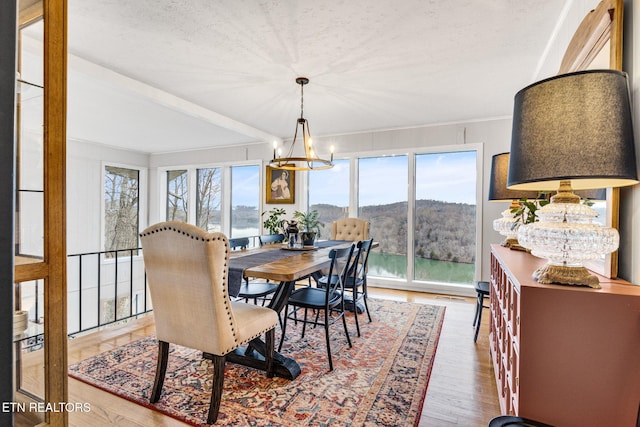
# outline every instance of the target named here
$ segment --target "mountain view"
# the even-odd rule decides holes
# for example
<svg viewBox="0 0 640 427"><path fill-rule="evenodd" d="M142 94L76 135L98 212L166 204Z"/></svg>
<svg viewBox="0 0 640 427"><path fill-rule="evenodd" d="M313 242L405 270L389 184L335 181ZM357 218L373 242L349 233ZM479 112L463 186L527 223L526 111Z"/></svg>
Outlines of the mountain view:
<svg viewBox="0 0 640 427"><path fill-rule="evenodd" d="M414 229L415 243L415 279L459 283L471 283L473 279L476 247L475 229L476 225L476 206L462 203L454 203L431 200L418 200L416 203ZM378 271L385 277L406 277L406 252L408 235L407 212L407 202L360 207L359 217L370 221L370 234L376 241L380 242L380 246L372 256L370 264L374 272ZM342 207L325 204L318 204L310 207L319 211L321 220L326 223L325 232L327 238L329 231L328 224L334 219L344 216Z"/></svg>

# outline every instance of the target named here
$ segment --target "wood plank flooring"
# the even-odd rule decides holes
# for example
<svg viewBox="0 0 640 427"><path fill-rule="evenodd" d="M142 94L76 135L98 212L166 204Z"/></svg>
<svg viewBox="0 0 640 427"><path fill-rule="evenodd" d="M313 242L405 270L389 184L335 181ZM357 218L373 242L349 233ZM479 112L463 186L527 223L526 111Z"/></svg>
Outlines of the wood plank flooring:
<svg viewBox="0 0 640 427"><path fill-rule="evenodd" d="M370 288L371 297L447 306L446 314L419 426L424 427L452 426L477 427L486 426L489 420L500 413L494 375L489 353L488 332L489 311L485 309L478 342L474 344L472 323L475 307L475 298L468 298L376 288ZM124 427L153 426L166 427L187 426L181 422L107 393L73 379L69 378L69 402L90 403L90 412L70 413L68 425L76 427L120 426ZM154 327L152 316L146 316L122 326L115 327L70 340L68 346L68 360L70 364L153 333ZM33 362L30 371L29 360L25 360L25 368L31 378L42 372L41 358ZM16 418L15 426L34 425Z"/></svg>

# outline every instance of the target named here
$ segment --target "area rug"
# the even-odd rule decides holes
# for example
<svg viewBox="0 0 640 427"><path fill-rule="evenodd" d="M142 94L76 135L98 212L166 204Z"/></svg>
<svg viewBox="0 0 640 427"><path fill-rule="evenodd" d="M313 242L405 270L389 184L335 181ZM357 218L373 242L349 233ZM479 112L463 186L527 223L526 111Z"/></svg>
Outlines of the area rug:
<svg viewBox="0 0 640 427"><path fill-rule="evenodd" d="M445 313L444 307L385 300L370 299L373 322L369 324L366 314L359 316L361 336L357 338L353 314L349 314L348 321L353 347L348 347L341 322L334 324L331 329L334 370L329 372L323 328L308 328L304 338L300 338L301 326L289 321L282 353L294 358L301 366L301 374L293 381L280 378L267 378L263 372L230 363L226 363L224 389L217 425L256 426L416 426L419 421ZM202 358L201 352L175 345L170 346L169 363L160 402L149 404L149 396L153 385L157 356L157 342L153 335L74 364L68 368L71 377L195 426L205 426L212 382L211 361Z"/></svg>

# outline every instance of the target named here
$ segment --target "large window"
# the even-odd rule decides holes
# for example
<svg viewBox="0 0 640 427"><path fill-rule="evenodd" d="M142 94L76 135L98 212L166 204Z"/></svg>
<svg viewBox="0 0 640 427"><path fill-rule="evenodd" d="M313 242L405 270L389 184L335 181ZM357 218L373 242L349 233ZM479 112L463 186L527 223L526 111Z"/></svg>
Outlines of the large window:
<svg viewBox="0 0 640 427"><path fill-rule="evenodd" d="M231 237L238 237L255 236L260 234L260 216L259 212L260 198L260 167L256 165L249 165L245 166L235 166L231 167Z"/></svg>
<svg viewBox="0 0 640 427"><path fill-rule="evenodd" d="M197 169L196 220L197 226L209 232L221 231L221 213L222 191L222 168Z"/></svg>
<svg viewBox="0 0 640 427"><path fill-rule="evenodd" d="M330 223L340 218L348 217L349 211L349 203L350 161L348 160L334 160L334 167L328 170L312 171L309 172L308 200L309 209L318 211L320 220L325 224L321 237L324 238L329 238L329 227Z"/></svg>
<svg viewBox="0 0 640 427"><path fill-rule="evenodd" d="M373 276L392 278L407 278L407 241L408 237L407 226L408 213L407 209L408 189L408 157L404 155L396 156L362 158L358 160L359 181L358 204L358 217L368 220L370 224L370 236L380 243L380 247L371 253L369 260L369 274Z"/></svg>
<svg viewBox="0 0 640 427"><path fill-rule="evenodd" d="M414 275L416 280L450 283L472 283L474 279L476 246L476 151L471 151L422 154L416 155L415 162L414 248Z"/></svg>
<svg viewBox="0 0 640 427"><path fill-rule="evenodd" d="M139 219L139 171L118 167L106 166L104 177L105 227L105 250L129 249L138 247Z"/></svg>
<svg viewBox="0 0 640 427"><path fill-rule="evenodd" d="M472 150L358 158L357 216L370 221L370 236L381 245L370 256L369 275L382 278L445 284L463 285L472 284L475 276L476 248L477 151Z"/></svg>
<svg viewBox="0 0 640 427"><path fill-rule="evenodd" d="M188 222L188 204L189 200L188 195L188 170L172 170L167 172L167 194L166 217L167 221L177 221Z"/></svg>

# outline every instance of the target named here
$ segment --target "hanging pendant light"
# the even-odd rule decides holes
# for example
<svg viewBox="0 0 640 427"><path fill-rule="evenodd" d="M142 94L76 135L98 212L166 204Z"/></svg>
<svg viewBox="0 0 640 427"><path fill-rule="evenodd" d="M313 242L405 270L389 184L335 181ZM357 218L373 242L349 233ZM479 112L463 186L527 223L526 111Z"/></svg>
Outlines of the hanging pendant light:
<svg viewBox="0 0 640 427"><path fill-rule="evenodd" d="M286 157L280 157L276 143L274 141L274 154L273 159L270 163L271 167L276 169L293 170L319 170L328 169L333 167L333 145L331 148L331 156L330 160L323 159L317 156L314 150L308 122L303 116L304 98L303 90L304 86L309 83L309 79L305 77L298 77L295 82L301 86L301 114L297 121L294 137ZM300 127L305 157L295 157L294 152Z"/></svg>

